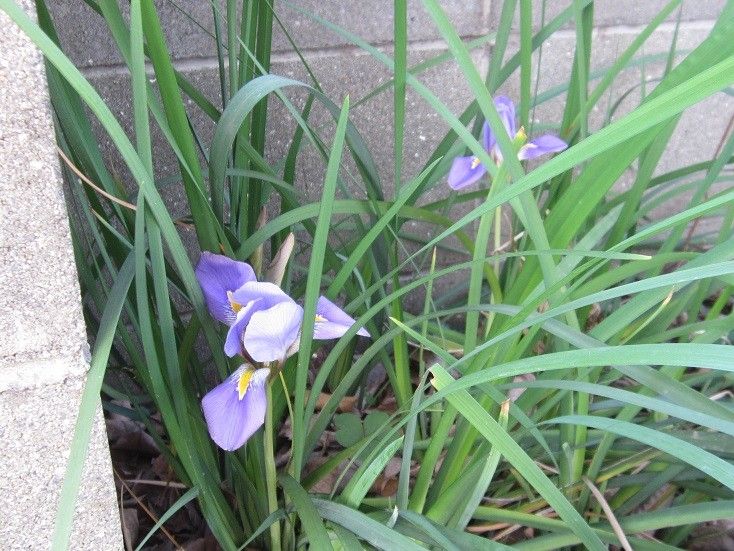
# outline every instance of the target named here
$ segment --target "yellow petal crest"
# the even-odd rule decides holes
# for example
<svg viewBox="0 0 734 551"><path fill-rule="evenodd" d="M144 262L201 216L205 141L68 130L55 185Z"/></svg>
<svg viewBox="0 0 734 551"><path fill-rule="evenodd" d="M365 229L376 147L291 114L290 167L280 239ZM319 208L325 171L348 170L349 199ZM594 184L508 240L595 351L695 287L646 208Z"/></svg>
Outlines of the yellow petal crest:
<svg viewBox="0 0 734 551"><path fill-rule="evenodd" d="M238 391L239 400L243 399L249 387L252 376L254 371L250 369L245 369L240 376L237 387Z"/></svg>

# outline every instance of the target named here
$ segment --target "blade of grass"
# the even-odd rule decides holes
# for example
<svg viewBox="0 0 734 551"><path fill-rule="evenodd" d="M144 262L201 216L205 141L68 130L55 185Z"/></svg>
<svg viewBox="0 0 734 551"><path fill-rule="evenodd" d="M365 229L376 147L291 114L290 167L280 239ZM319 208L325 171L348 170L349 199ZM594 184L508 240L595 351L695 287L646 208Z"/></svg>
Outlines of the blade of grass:
<svg viewBox="0 0 734 551"><path fill-rule="evenodd" d="M287 474L281 474L278 478L281 485L292 501L306 532L310 546L315 549L332 549L331 541L317 510L308 494L299 483Z"/></svg>
<svg viewBox="0 0 734 551"><path fill-rule="evenodd" d="M493 418L465 391L459 391L445 396L463 416L512 464L522 472L524 477L548 502L589 549L602 551L607 548L563 495L519 445L504 431L499 423ZM429 369L434 376L433 384L440 391L454 382L453 377L439 365L435 365Z"/></svg>
<svg viewBox="0 0 734 551"><path fill-rule="evenodd" d="M306 391L314 326L308 320L315 320L316 303L320 289L323 266L335 194L337 180L348 121L349 101L348 96L344 101L338 122L327 169L320 210L312 247L304 303L304 323L301 336L296 375L295 404L306 404ZM293 421L293 447L292 466L294 478L299 481L303 467L306 431L311 415L307 408L302 415L297 415Z"/></svg>
<svg viewBox="0 0 734 551"><path fill-rule="evenodd" d="M110 352L123 306L135 272L135 256L130 254L119 271L111 290L100 321L87 377L79 407L79 411L70 448L70 454L67 462L64 479L59 499L52 538L52 548L61 550L68 548L77 497L79 492L83 470L86 461L92 427L97 415L101 388Z"/></svg>
<svg viewBox="0 0 734 551"><path fill-rule="evenodd" d="M394 549L409 551L422 551L426 548L415 544L412 540L383 524L358 511L337 503L314 498L313 502L322 517L338 524L349 530L357 536L379 549L387 551Z"/></svg>
<svg viewBox="0 0 734 551"><path fill-rule="evenodd" d="M134 551L142 551L146 542L177 512L183 507L197 497L199 492L197 487L193 487L188 490L178 499L174 502L158 520L145 536L138 544Z"/></svg>

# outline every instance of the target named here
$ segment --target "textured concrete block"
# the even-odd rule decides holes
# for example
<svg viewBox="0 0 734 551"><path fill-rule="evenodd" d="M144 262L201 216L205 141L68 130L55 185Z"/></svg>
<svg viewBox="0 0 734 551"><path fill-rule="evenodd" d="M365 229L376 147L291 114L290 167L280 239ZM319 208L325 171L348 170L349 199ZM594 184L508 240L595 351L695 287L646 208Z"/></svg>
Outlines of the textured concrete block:
<svg viewBox="0 0 734 551"><path fill-rule="evenodd" d="M643 26L649 24L654 17L668 4L668 0L596 0L594 4L594 27L623 26ZM714 20L719 16L726 2L725 0L684 0L681 7L681 21L687 22L694 21ZM546 24L574 3L570 0L555 0L551 2L533 2L533 24L536 29L540 27L544 20ZM498 24L503 2L498 0L492 3L492 9L489 22L491 28L496 28ZM677 9L666 20L672 23L677 20ZM515 29L519 29L519 9L515 17ZM573 27L573 17L567 27ZM543 7L546 11L543 16Z"/></svg>
<svg viewBox="0 0 734 551"><path fill-rule="evenodd" d="M3 444L0 467L0 549L49 549L57 507L87 369L86 336L57 159L42 57L27 37L0 12L0 94L4 100L0 109L0 162L5 175L0 186L0 329L4 337L0 346L0 439ZM76 503L71 549L118 549L122 547L107 445L100 409L86 462L81 494ZM34 1L24 0L19 4L28 12L34 14Z"/></svg>
<svg viewBox="0 0 734 551"><path fill-rule="evenodd" d="M595 25L601 26L620 25L646 25L669 3L664 0L647 0L643 2L636 0L596 0L595 5ZM683 0L681 15L681 21L694 21L713 20L718 17L726 2L725 0ZM674 22L678 16L676 11L668 20ZM558 5L564 2L553 2L554 9L558 9Z"/></svg>
<svg viewBox="0 0 734 551"><path fill-rule="evenodd" d="M0 14L0 26L5 30L0 37L0 51L13 54L0 56L0 95L3 99L0 109L0 164L5 172L0 184L0 281L0 368L1 372L5 363L23 360L82 354L85 341L79 294L55 149L54 133L48 103L48 95L41 56L19 29L10 23L4 14ZM29 7L34 3L26 0L25 5Z"/></svg>
<svg viewBox="0 0 734 551"><path fill-rule="evenodd" d="M83 378L72 378L62 383L21 390L9 390L0 394L0 439L3 443L3 452L0 456L0 471L4 474L0 479L0 547L4 550L50 549L56 511L83 387ZM111 469L105 430L100 406L92 435L90 450L85 463L83 481L75 513L72 538L69 549L102 551L123 549L114 488L110 475Z"/></svg>
<svg viewBox="0 0 734 551"><path fill-rule="evenodd" d="M327 20L376 44L391 43L393 38L393 8L392 3L376 0L367 0L357 4L335 0L308 0L292 3L303 9ZM295 39L298 47L315 48L332 47L346 44L345 40L335 33L323 29L321 25L289 7L282 2L278 10L289 32ZM487 32L488 1L480 0L439 0L439 4L449 17L460 36L476 36ZM440 36L431 18L424 8L420 0L408 0L408 31L410 41L432 40ZM278 31L274 36L274 46L279 50L291 48L282 32Z"/></svg>
<svg viewBox="0 0 734 551"><path fill-rule="evenodd" d="M376 44L391 43L393 34L392 4L377 0L366 0L357 4L335 0L300 0L291 4L275 1L275 9L287 31L300 49L318 49L338 47L349 43L339 34L324 29L322 25L290 6L296 6L307 13L321 17ZM106 66L123 62L102 18L83 2L66 0L51 0L49 4L64 50L78 66ZM156 5L164 30L169 50L174 59L216 58L217 52L214 38L214 16L210 2L195 0L156 0ZM440 4L462 36L475 36L486 32L488 9L486 0L441 0ZM440 36L431 19L419 0L411 0L408 4L409 35L411 40L432 40ZM273 36L273 51L291 51L292 47L285 33L276 23ZM219 0L222 33L226 32L226 2ZM126 18L129 2L120 2Z"/></svg>

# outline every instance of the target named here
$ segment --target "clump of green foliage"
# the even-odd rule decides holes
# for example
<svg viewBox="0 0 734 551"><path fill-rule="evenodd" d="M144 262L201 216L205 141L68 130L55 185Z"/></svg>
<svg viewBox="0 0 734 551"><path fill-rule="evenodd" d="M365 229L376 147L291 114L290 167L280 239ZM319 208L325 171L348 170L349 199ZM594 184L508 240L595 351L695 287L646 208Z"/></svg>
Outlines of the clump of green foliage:
<svg viewBox="0 0 734 551"><path fill-rule="evenodd" d="M332 23L305 13L391 70L392 80L374 86L370 99L392 91L394 160L393 185L386 185L350 114L362 101L333 102L315 79L299 82L269 73L272 26L281 24L268 1L212 3L216 31L211 44L220 61L221 105L214 105L172 64L153 0L131 0L128 20L114 0L86 0L108 24L131 77L134 126L132 141L98 93L60 50L50 15L40 0L36 25L10 0L0 0L0 5L45 54L59 143L71 166L97 187L81 185L69 169L75 251L95 344L89 381L59 511L54 543L65 546L96 400L125 399L133 405L125 414L146 424L158 412L166 434L150 431L178 479L188 487L170 512L195 499L222 548L317 549L552 549L577 546L601 551L609 545L655 550L681 547L698 524L734 517L734 413L728 392L733 368L731 295L734 288L734 193L731 189L734 136L725 136L711 160L662 173L658 164L685 109L734 84L734 2L729 1L708 36L691 52L678 51L675 41L659 56L641 55L648 39L681 5L670 0L608 68L590 70L594 2L579 0L534 30L530 0L504 0L496 32L467 43L459 37L437 0L422 1L449 51L409 67L406 0L394 1L394 49L391 56ZM355 348L355 328L313 361L318 346L305 331L298 353L285 363L283 385L274 385L267 432L289 422L290 440L255 436L239 452L222 452L210 441L200 407L200 397L237 367L221 353L223 335L208 315L181 232L194 233L199 248L250 262L260 274L292 231L300 240L282 285L312 316L320 293L339 302L373 337L366 347ZM517 75L519 122L530 131L532 110L557 97L565 97L565 109L554 129L571 147L532 169L518 161L492 101L500 88ZM449 129L420 172L407 175L403 162L408 89L430 105ZM577 33L573 71L567 84L547 91L532 87L539 52L553 35L570 23ZM421 79L423 71L456 62L475 98L458 116L446 107ZM356 393L367 403L365 375L378 365L388 374L381 392L395 398L395 413L361 418L338 412L340 401ZM266 158L268 102L280 101L295 120L286 157L273 161ZM489 175L474 188L450 194L445 179L454 158L468 153L484 162ZM320 156L326 169L320 199L311 202L296 186L297 164L307 149ZM89 118L101 125L127 167L131 185L126 187L110 172ZM157 125L179 165L162 179L155 175L151 126ZM662 59L660 78L627 91L614 86L624 74ZM318 469L308 469L310 457L336 416L338 447ZM371 495L370 487L394 457L401 463L394 496ZM186 217L174 220L160 195L163 184L178 186L188 202ZM148 397L101 384L109 363L119 367ZM503 163L490 159L481 142L484 119L495 132ZM204 144L190 117L193 108L214 124L213 139ZM477 71L470 52L493 44L486 76ZM344 473L329 495L309 491L334 471ZM408 221L431 225L436 231L420 242L405 229ZM717 232L692 235L689 228L707 217L718 220ZM426 296L422 310L406 312L406 296L421 290ZM437 266L435 252L449 249L464 261ZM632 185L619 194L612 190L631 166L636 168ZM277 451L288 457L276 478L266 471ZM311 114L322 106L338 125L314 124ZM685 207L653 219L650 212L682 199ZM508 49L515 16L519 14L519 50ZM434 286L450 277L456 290L436 297ZM604 125L595 128L589 115L608 104ZM468 212L455 220L445 214L450 206L467 204ZM626 115L616 113L621 97L637 103ZM427 192L445 187L446 199L426 201ZM280 209L270 220L261 213L273 199ZM154 83L145 75L148 62L156 74ZM533 529L514 541L520 527ZM344 232L330 229L337 217Z"/></svg>

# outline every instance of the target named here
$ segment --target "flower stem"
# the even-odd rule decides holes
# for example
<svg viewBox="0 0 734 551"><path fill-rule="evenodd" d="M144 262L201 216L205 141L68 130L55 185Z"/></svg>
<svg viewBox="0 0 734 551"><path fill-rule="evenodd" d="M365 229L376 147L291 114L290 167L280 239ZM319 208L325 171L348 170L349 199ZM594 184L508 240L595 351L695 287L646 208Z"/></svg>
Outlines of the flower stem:
<svg viewBox="0 0 734 551"><path fill-rule="evenodd" d="M277 485L276 479L277 477L275 461L274 436L272 404L272 391L269 383L267 386L267 403L265 423L264 442L264 455L266 482L268 493L268 511L271 514L278 510ZM270 526L271 546L271 551L281 551L281 537L280 522L276 521Z"/></svg>

